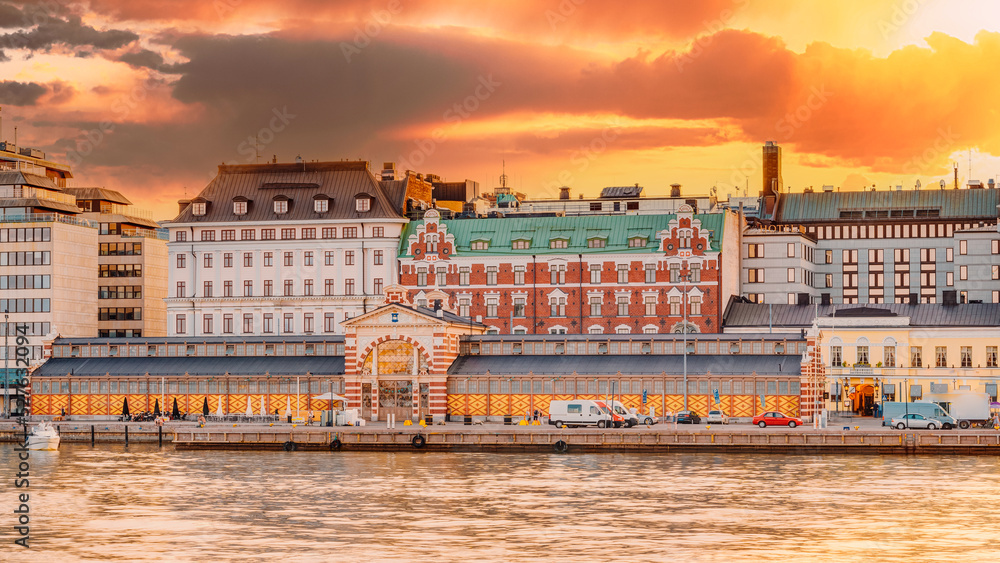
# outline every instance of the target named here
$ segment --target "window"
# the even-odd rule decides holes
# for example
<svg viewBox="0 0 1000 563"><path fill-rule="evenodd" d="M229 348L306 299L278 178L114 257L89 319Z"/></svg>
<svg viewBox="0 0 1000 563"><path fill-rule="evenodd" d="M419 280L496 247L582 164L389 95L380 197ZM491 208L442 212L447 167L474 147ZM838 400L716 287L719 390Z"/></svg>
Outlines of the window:
<svg viewBox="0 0 1000 563"><path fill-rule="evenodd" d="M183 242L187 240L187 232L185 231L178 230L176 233L175 237L175 241L179 242Z"/></svg>
<svg viewBox="0 0 1000 563"><path fill-rule="evenodd" d="M286 335L294 332L294 315L291 313L286 313L283 317L283 331Z"/></svg>
<svg viewBox="0 0 1000 563"><path fill-rule="evenodd" d="M566 280L566 264L559 264L551 266L550 275L550 283L554 285L565 284Z"/></svg>
<svg viewBox="0 0 1000 563"><path fill-rule="evenodd" d="M233 282L231 280L227 280L223 282L224 284L224 292L223 297L232 297L233 286Z"/></svg>
<svg viewBox="0 0 1000 563"><path fill-rule="evenodd" d="M788 268L787 271L787 282L792 283L794 283L796 278L795 273L795 268Z"/></svg>
<svg viewBox="0 0 1000 563"><path fill-rule="evenodd" d="M935 346L936 367L947 367L947 347L943 346Z"/></svg>
<svg viewBox="0 0 1000 563"><path fill-rule="evenodd" d="M232 253L224 253L224 262L223 266L226 268L231 268L233 265L233 257Z"/></svg>
<svg viewBox="0 0 1000 563"><path fill-rule="evenodd" d="M206 253L204 256L203 260L204 268L212 268L213 266L213 257L214 255L210 253Z"/></svg>
<svg viewBox="0 0 1000 563"><path fill-rule="evenodd" d="M589 266L590 270L590 283L595 284L601 283L601 266L597 264L592 264Z"/></svg>
<svg viewBox="0 0 1000 563"><path fill-rule="evenodd" d="M922 347L916 347L910 346L911 358L911 367L922 367Z"/></svg>
<svg viewBox="0 0 1000 563"><path fill-rule="evenodd" d="M846 264L858 264L858 249L845 249L842 251L843 263Z"/></svg>
<svg viewBox="0 0 1000 563"><path fill-rule="evenodd" d="M669 298L670 314L672 316L677 316L681 315L681 311L680 296L672 296Z"/></svg>
<svg viewBox="0 0 1000 563"><path fill-rule="evenodd" d="M203 315L203 334L213 334L213 317L211 314Z"/></svg>
<svg viewBox="0 0 1000 563"><path fill-rule="evenodd" d="M335 261L334 262L335 251L324 251L324 264L328 266L334 265Z"/></svg>
<svg viewBox="0 0 1000 563"><path fill-rule="evenodd" d="M314 212L319 213L323 213L328 212L329 208L329 200L323 198L319 199L314 199Z"/></svg>
<svg viewBox="0 0 1000 563"><path fill-rule="evenodd" d="M629 312L629 298L626 296L617 296L617 316L628 316Z"/></svg>
<svg viewBox="0 0 1000 563"><path fill-rule="evenodd" d="M645 283L655 283L656 279L656 264L646 264L644 268L645 274Z"/></svg>
<svg viewBox="0 0 1000 563"><path fill-rule="evenodd" d="M589 327L588 332L590 334L602 334L603 332L603 328L597 325Z"/></svg>
<svg viewBox="0 0 1000 563"><path fill-rule="evenodd" d="M288 209L288 200L275 200L273 204L274 213L279 214L283 214L287 213Z"/></svg>
<svg viewBox="0 0 1000 563"><path fill-rule="evenodd" d="M178 254L176 257L176 266L178 269L182 269L186 267L186 255L184 254Z"/></svg>
<svg viewBox="0 0 1000 563"><path fill-rule="evenodd" d="M513 270L514 278L513 285L524 285L525 281L525 266L514 266L514 272Z"/></svg>
<svg viewBox="0 0 1000 563"><path fill-rule="evenodd" d="M787 257L792 258L796 257L795 256L795 250L796 244L794 243L787 243Z"/></svg>
<svg viewBox="0 0 1000 563"><path fill-rule="evenodd" d="M992 280L996 280L1000 279L1000 265L993 265L992 268Z"/></svg>
<svg viewBox="0 0 1000 563"><path fill-rule="evenodd" d="M620 284L624 284L628 283L628 264L617 264L617 282Z"/></svg>
<svg viewBox="0 0 1000 563"><path fill-rule="evenodd" d="M268 297L273 296L273 280L265 280L263 288L263 296Z"/></svg>
<svg viewBox="0 0 1000 563"><path fill-rule="evenodd" d="M630 334L630 331L628 327L620 327L616 328L616 334Z"/></svg>
<svg viewBox="0 0 1000 563"><path fill-rule="evenodd" d="M206 202L195 202L191 204L192 212L193 216L204 216L207 210L207 206Z"/></svg>
<svg viewBox="0 0 1000 563"><path fill-rule="evenodd" d="M200 234L201 234L201 241L214 241L216 237L215 236L215 230L202 230Z"/></svg>
<svg viewBox="0 0 1000 563"><path fill-rule="evenodd" d="M337 227L323 227L321 233L323 239L333 239L337 238Z"/></svg>
<svg viewBox="0 0 1000 563"><path fill-rule="evenodd" d="M383 250L373 250L373 265L383 265Z"/></svg>
<svg viewBox="0 0 1000 563"><path fill-rule="evenodd" d="M446 267L438 267L436 270L436 285L441 286L446 286L447 275L447 271Z"/></svg>
<svg viewBox="0 0 1000 563"><path fill-rule="evenodd" d="M355 265L355 251L351 250L347 250L349 251L345 251L345 265L351 266Z"/></svg>
<svg viewBox="0 0 1000 563"><path fill-rule="evenodd" d="M670 264L669 269L669 279L671 283L678 283L680 280L680 264Z"/></svg>
<svg viewBox="0 0 1000 563"><path fill-rule="evenodd" d="M302 239L310 240L316 238L316 228L302 228Z"/></svg>
<svg viewBox="0 0 1000 563"><path fill-rule="evenodd" d="M203 284L203 297L208 298L213 298L213 281L204 281Z"/></svg>
<svg viewBox="0 0 1000 563"><path fill-rule="evenodd" d="M243 328L242 332L246 334L247 333L254 333L254 319L252 313L245 313L243 316Z"/></svg>
<svg viewBox="0 0 1000 563"><path fill-rule="evenodd" d="M833 286L833 274L825 274L825 287L828 288L832 288Z"/></svg>
<svg viewBox="0 0 1000 563"><path fill-rule="evenodd" d="M375 295L381 295L383 292L383 278L374 278L373 283L374 284L373 291Z"/></svg>
<svg viewBox="0 0 1000 563"><path fill-rule="evenodd" d="M883 346L883 367L895 367L895 346Z"/></svg>
<svg viewBox="0 0 1000 563"><path fill-rule="evenodd" d="M224 241L236 241L235 233L236 233L235 229L222 229L221 232L221 239Z"/></svg>
<svg viewBox="0 0 1000 563"><path fill-rule="evenodd" d="M701 315L701 296L692 296L689 298L690 308L690 312L689 314L694 316Z"/></svg>
<svg viewBox="0 0 1000 563"><path fill-rule="evenodd" d="M223 314L223 323L222 328L224 334L231 334L233 331L233 314Z"/></svg>
<svg viewBox="0 0 1000 563"><path fill-rule="evenodd" d="M689 266L689 274L690 278L688 281L691 283L699 283L701 280L701 268L701 264L697 263L691 263Z"/></svg>
<svg viewBox="0 0 1000 563"><path fill-rule="evenodd" d="M182 281L178 281L176 284L176 297L181 298L187 297L185 294L186 290L186 284Z"/></svg>
<svg viewBox="0 0 1000 563"><path fill-rule="evenodd" d="M253 267L253 253L249 252L245 252L243 255L243 263L244 267Z"/></svg>
<svg viewBox="0 0 1000 563"><path fill-rule="evenodd" d="M355 280L351 278L347 278L345 281L345 295L355 295Z"/></svg>
<svg viewBox="0 0 1000 563"><path fill-rule="evenodd" d="M986 367L998 367L998 346L986 346Z"/></svg>
<svg viewBox="0 0 1000 563"><path fill-rule="evenodd" d="M464 266L459 268L460 281L460 285L464 286L468 286L470 282L470 267Z"/></svg>
<svg viewBox="0 0 1000 563"><path fill-rule="evenodd" d="M633 237L629 239L628 247L633 248L641 248L646 246L646 238L642 237Z"/></svg>
<svg viewBox="0 0 1000 563"><path fill-rule="evenodd" d="M273 313L266 313L263 315L262 332L265 333L273 333Z"/></svg>
<svg viewBox="0 0 1000 563"><path fill-rule="evenodd" d="M593 238L588 240L588 248L606 248L606 239L597 238Z"/></svg>
<svg viewBox="0 0 1000 563"><path fill-rule="evenodd" d="M960 355L961 367L966 368L972 367L972 346L960 346Z"/></svg>
<svg viewBox="0 0 1000 563"><path fill-rule="evenodd" d="M832 264L833 262L833 251L831 250L826 250L824 251L825 263L828 264Z"/></svg>
<svg viewBox="0 0 1000 563"><path fill-rule="evenodd" d="M968 275L967 266L965 265L961 265L960 268L960 280L964 280L963 281L968 279Z"/></svg>
<svg viewBox="0 0 1000 563"><path fill-rule="evenodd" d="M303 316L303 333L310 333L314 332L314 328L313 324L314 316L312 313L305 313ZM308 353L308 348L306 349L307 353Z"/></svg>
<svg viewBox="0 0 1000 563"><path fill-rule="evenodd" d="M864 366L869 366L869 346L857 346L857 364Z"/></svg>
<svg viewBox="0 0 1000 563"><path fill-rule="evenodd" d="M294 280L284 280L283 284L283 288L284 296L294 296Z"/></svg>
<svg viewBox="0 0 1000 563"><path fill-rule="evenodd" d="M485 241L475 241L471 243L471 250L477 251L478 250L483 251L488 250L489 246L489 242Z"/></svg>
<svg viewBox="0 0 1000 563"><path fill-rule="evenodd" d="M488 297L486 300L486 317L497 317L498 297Z"/></svg>
<svg viewBox="0 0 1000 563"><path fill-rule="evenodd" d="M305 251L304 254L304 265L307 266L313 266L313 251Z"/></svg>
<svg viewBox="0 0 1000 563"><path fill-rule="evenodd" d="M565 316L566 310L566 297L550 297L550 315L560 317Z"/></svg>
<svg viewBox="0 0 1000 563"><path fill-rule="evenodd" d="M601 316L601 297L597 296L592 296L589 298L590 308L590 316L597 317Z"/></svg>
<svg viewBox="0 0 1000 563"><path fill-rule="evenodd" d="M830 349L831 366L838 367L843 364L842 346L831 346Z"/></svg>
<svg viewBox="0 0 1000 563"><path fill-rule="evenodd" d="M954 273L952 272L946 272L946 285L949 286L953 286L954 284Z"/></svg>
<svg viewBox="0 0 1000 563"><path fill-rule="evenodd" d="M269 267L273 266L273 252L263 252L263 267Z"/></svg>
<svg viewBox="0 0 1000 563"><path fill-rule="evenodd" d="M657 300L655 296L644 296L645 314L647 316L656 316L656 304Z"/></svg>
<svg viewBox="0 0 1000 563"><path fill-rule="evenodd" d="M248 206L246 201L233 201L233 213L237 215L246 215Z"/></svg>
<svg viewBox="0 0 1000 563"><path fill-rule="evenodd" d="M967 245L968 241L963 239L959 241L959 254L962 255L967 255Z"/></svg>
<svg viewBox="0 0 1000 563"><path fill-rule="evenodd" d="M175 330L177 334L186 334L186 315L180 314L175 317Z"/></svg>
<svg viewBox="0 0 1000 563"><path fill-rule="evenodd" d="M526 301L526 297L515 297L513 300L513 317L525 317Z"/></svg>
<svg viewBox="0 0 1000 563"><path fill-rule="evenodd" d="M283 260L284 266L293 266L294 260L294 252L283 252Z"/></svg>
<svg viewBox="0 0 1000 563"><path fill-rule="evenodd" d="M275 240L275 229L262 229L261 231L262 237L261 235L261 240Z"/></svg>
<svg viewBox="0 0 1000 563"><path fill-rule="evenodd" d="M241 229L241 239L245 241L251 240L255 240L255 229Z"/></svg>
<svg viewBox="0 0 1000 563"><path fill-rule="evenodd" d="M334 313L324 313L324 332L330 333L335 332L337 323Z"/></svg>
<svg viewBox="0 0 1000 563"><path fill-rule="evenodd" d="M370 211L371 207L371 199L367 197L357 197L356 200L356 212L366 212Z"/></svg>
<svg viewBox="0 0 1000 563"><path fill-rule="evenodd" d="M754 244L748 244L747 254L748 258L764 258L764 245L760 243L756 243Z"/></svg>
<svg viewBox="0 0 1000 563"><path fill-rule="evenodd" d="M427 267L417 267L417 284L419 287L423 287L427 285Z"/></svg>
<svg viewBox="0 0 1000 563"><path fill-rule="evenodd" d="M568 248L568 241L565 239L554 239L550 241L550 249L563 249Z"/></svg>
<svg viewBox="0 0 1000 563"><path fill-rule="evenodd" d="M512 250L525 250L530 248L530 240L516 240L512 242Z"/></svg>
<svg viewBox="0 0 1000 563"><path fill-rule="evenodd" d="M486 280L487 285L497 285L497 266L487 266L486 270L487 278L487 282Z"/></svg>
<svg viewBox="0 0 1000 563"><path fill-rule="evenodd" d="M281 236L282 240L293 240L297 237L295 236L296 232L294 228L282 228L281 231Z"/></svg>
<svg viewBox="0 0 1000 563"><path fill-rule="evenodd" d="M324 279L324 295L329 296L335 295L335 284L333 279Z"/></svg>
<svg viewBox="0 0 1000 563"><path fill-rule="evenodd" d="M253 280L244 280L244 297L253 297Z"/></svg>
<svg viewBox="0 0 1000 563"><path fill-rule="evenodd" d="M764 269L748 269L748 283L764 283Z"/></svg>
<svg viewBox="0 0 1000 563"><path fill-rule="evenodd" d="M313 296L313 290L314 280L310 279L306 279L303 283L304 283L304 296Z"/></svg>

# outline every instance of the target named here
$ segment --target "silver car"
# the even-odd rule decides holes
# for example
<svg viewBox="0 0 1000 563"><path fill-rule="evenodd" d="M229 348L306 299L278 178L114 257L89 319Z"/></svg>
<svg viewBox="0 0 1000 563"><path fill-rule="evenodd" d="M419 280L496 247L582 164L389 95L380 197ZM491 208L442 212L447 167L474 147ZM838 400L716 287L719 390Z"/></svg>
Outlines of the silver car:
<svg viewBox="0 0 1000 563"><path fill-rule="evenodd" d="M710 410L707 415L706 420L707 423L711 423L728 424L730 418L721 410Z"/></svg>
<svg viewBox="0 0 1000 563"><path fill-rule="evenodd" d="M923 415L918 413L910 413L903 416L891 419L891 426L900 429L908 428L915 429L936 429L941 426L940 421L927 418Z"/></svg>

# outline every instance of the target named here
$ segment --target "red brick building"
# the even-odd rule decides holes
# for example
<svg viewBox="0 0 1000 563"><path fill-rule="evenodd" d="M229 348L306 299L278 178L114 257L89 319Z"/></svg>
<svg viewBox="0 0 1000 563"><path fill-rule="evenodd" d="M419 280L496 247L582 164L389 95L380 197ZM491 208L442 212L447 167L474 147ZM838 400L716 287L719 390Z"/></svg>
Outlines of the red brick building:
<svg viewBox="0 0 1000 563"><path fill-rule="evenodd" d="M685 205L678 214L441 220L437 211L429 211L421 221L412 221L403 231L400 247L400 282L408 291L409 302L430 307L439 298L444 308L483 323L492 334L627 334L683 332L686 308L688 332L719 332L722 311L730 295L739 294L738 220L734 213L695 214ZM733 250L722 252L730 241Z"/></svg>

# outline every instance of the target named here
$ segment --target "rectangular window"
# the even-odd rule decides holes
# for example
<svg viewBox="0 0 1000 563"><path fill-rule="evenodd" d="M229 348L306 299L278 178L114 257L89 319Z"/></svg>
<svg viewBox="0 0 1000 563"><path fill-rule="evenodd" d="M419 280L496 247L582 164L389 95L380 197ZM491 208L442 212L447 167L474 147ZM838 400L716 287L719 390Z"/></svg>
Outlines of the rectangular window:
<svg viewBox="0 0 1000 563"><path fill-rule="evenodd" d="M181 298L186 297L185 292L186 294L186 285L184 281L180 281L176 283L176 297Z"/></svg>
<svg viewBox="0 0 1000 563"><path fill-rule="evenodd" d="M204 256L203 261L204 268L212 268L213 266L213 257L214 255L210 253L206 253Z"/></svg>
<svg viewBox="0 0 1000 563"><path fill-rule="evenodd" d="M186 255L184 254L178 254L176 257L176 268L181 269L185 268L186 266Z"/></svg>
<svg viewBox="0 0 1000 563"><path fill-rule="evenodd" d="M550 283L554 285L565 284L566 277L566 266L562 264L551 266L550 275Z"/></svg>
<svg viewBox="0 0 1000 563"><path fill-rule="evenodd" d="M316 238L316 228L302 228L302 239L310 240Z"/></svg>
<svg viewBox="0 0 1000 563"><path fill-rule="evenodd" d="M695 316L701 315L701 296L690 296L690 315Z"/></svg>
<svg viewBox="0 0 1000 563"><path fill-rule="evenodd" d="M231 280L227 280L223 282L224 284L224 292L223 297L233 297L233 283Z"/></svg>
<svg viewBox="0 0 1000 563"><path fill-rule="evenodd" d="M645 274L645 283L655 283L656 279L656 264L646 264L644 268Z"/></svg>
<svg viewBox="0 0 1000 563"><path fill-rule="evenodd" d="M497 317L498 298L494 297L488 297L486 300L486 317Z"/></svg>
<svg viewBox="0 0 1000 563"><path fill-rule="evenodd" d="M263 267L273 267L273 252L263 252Z"/></svg>
<svg viewBox="0 0 1000 563"><path fill-rule="evenodd" d="M601 316L601 297L597 296L592 296L589 298L590 306L590 316L597 317Z"/></svg>
<svg viewBox="0 0 1000 563"><path fill-rule="evenodd" d="M972 346L960 346L960 355L961 367L966 368L972 367Z"/></svg>
<svg viewBox="0 0 1000 563"><path fill-rule="evenodd" d="M836 367L841 367L843 363L842 346L830 346L830 354L831 366Z"/></svg>
<svg viewBox="0 0 1000 563"><path fill-rule="evenodd" d="M358 231L357 227L344 227L342 230L342 236L346 239L350 239L357 238Z"/></svg>
<svg viewBox="0 0 1000 563"><path fill-rule="evenodd" d="M628 265L624 264L617 264L617 282L620 284L624 284L628 283Z"/></svg>
<svg viewBox="0 0 1000 563"><path fill-rule="evenodd" d="M601 284L601 266L597 264L592 264L589 266L590 270L590 283L595 284Z"/></svg>
<svg viewBox="0 0 1000 563"><path fill-rule="evenodd" d="M998 367L998 346L986 346L986 367Z"/></svg>
<svg viewBox="0 0 1000 563"><path fill-rule="evenodd" d="M423 287L427 285L427 267L417 267L417 284L419 287Z"/></svg>
<svg viewBox="0 0 1000 563"><path fill-rule="evenodd" d="M795 256L795 250L796 244L794 243L787 243L787 257L792 258L796 257Z"/></svg>
<svg viewBox="0 0 1000 563"><path fill-rule="evenodd" d="M669 298L670 314L672 316L677 316L681 315L681 305L679 296L672 296Z"/></svg>
<svg viewBox="0 0 1000 563"><path fill-rule="evenodd" d="M680 264L670 264L669 269L669 279L670 283L678 283L680 280Z"/></svg>
<svg viewBox="0 0 1000 563"><path fill-rule="evenodd" d="M333 239L337 238L337 227L324 227L321 231L322 239Z"/></svg>
<svg viewBox="0 0 1000 563"><path fill-rule="evenodd" d="M208 298L213 297L213 281L204 281L203 284L203 297Z"/></svg>
<svg viewBox="0 0 1000 563"><path fill-rule="evenodd" d="M242 332L245 334L254 332L254 321L253 314L249 313L245 313L243 316L243 328Z"/></svg>
<svg viewBox="0 0 1000 563"><path fill-rule="evenodd" d="M335 251L324 251L324 265L331 266L335 264L335 260L334 259L335 255Z"/></svg>
<svg viewBox="0 0 1000 563"><path fill-rule="evenodd" d="M383 265L383 250L373 250L373 265Z"/></svg>
<svg viewBox="0 0 1000 563"><path fill-rule="evenodd" d="M792 283L794 283L796 278L795 273L795 268L788 268L787 271L787 282Z"/></svg>
<svg viewBox="0 0 1000 563"><path fill-rule="evenodd" d="M626 296L618 296L617 299L617 312L618 316L628 316L629 312L629 298Z"/></svg>
<svg viewBox="0 0 1000 563"><path fill-rule="evenodd" d="M943 346L936 346L935 349L936 367L947 367L947 347Z"/></svg>
<svg viewBox="0 0 1000 563"><path fill-rule="evenodd" d="M281 236L282 240L293 240L296 238L295 233L295 228L282 228L281 231Z"/></svg>
<svg viewBox="0 0 1000 563"><path fill-rule="evenodd" d="M287 251L283 253L283 262L284 266L289 267L294 265L294 252L287 252Z"/></svg>
<svg viewBox="0 0 1000 563"><path fill-rule="evenodd" d="M335 285L333 279L324 279L324 294L327 296L331 296L335 295Z"/></svg>
<svg viewBox="0 0 1000 563"><path fill-rule="evenodd" d="M525 266L514 266L514 272L513 270L514 278L513 285L524 285L525 281Z"/></svg>
<svg viewBox="0 0 1000 563"><path fill-rule="evenodd" d="M207 315L203 315L203 334L213 334L213 316L209 314L205 314Z"/></svg>
<svg viewBox="0 0 1000 563"><path fill-rule="evenodd" d="M177 334L186 334L186 315L180 314L175 317L175 329Z"/></svg>
<svg viewBox="0 0 1000 563"><path fill-rule="evenodd" d="M468 286L470 282L470 269L467 265L459 268L460 280L460 285L464 286Z"/></svg>
<svg viewBox="0 0 1000 563"><path fill-rule="evenodd" d="M253 252L243 252L243 263L244 267L253 267Z"/></svg>
<svg viewBox="0 0 1000 563"><path fill-rule="evenodd" d="M200 234L201 234L201 241L215 241L215 230L202 230Z"/></svg>
<svg viewBox="0 0 1000 563"><path fill-rule="evenodd" d="M311 313L305 313L303 317L303 333L310 333L314 332L314 315ZM308 354L308 346L306 350Z"/></svg>
<svg viewBox="0 0 1000 563"><path fill-rule="evenodd" d="M373 282L373 291L375 295L381 295L383 292L383 278L374 278Z"/></svg>
<svg viewBox="0 0 1000 563"><path fill-rule="evenodd" d="M469 317L470 300L469 298L459 298L459 315L463 317Z"/></svg>
<svg viewBox="0 0 1000 563"><path fill-rule="evenodd" d="M264 283L263 296L268 297L273 296L273 280L265 280Z"/></svg>
<svg viewBox="0 0 1000 563"><path fill-rule="evenodd" d="M895 367L895 346L885 346L883 349L883 367Z"/></svg>
<svg viewBox="0 0 1000 563"><path fill-rule="evenodd" d="M294 332L294 315L291 313L285 313L283 317L283 333L290 334Z"/></svg>
<svg viewBox="0 0 1000 563"><path fill-rule="evenodd" d="M869 360L869 346L857 346L857 364L864 366L870 365Z"/></svg>
<svg viewBox="0 0 1000 563"><path fill-rule="evenodd" d="M525 317L526 302L526 298L522 297L515 297L513 301L513 317Z"/></svg>
<svg viewBox="0 0 1000 563"><path fill-rule="evenodd" d="M294 280L284 280L283 285L283 290L284 296L294 296Z"/></svg>
<svg viewBox="0 0 1000 563"><path fill-rule="evenodd" d="M910 346L911 358L911 367L922 367L922 348L918 347Z"/></svg>
<svg viewBox="0 0 1000 563"><path fill-rule="evenodd" d="M253 280L244 280L244 297L253 297Z"/></svg>
<svg viewBox="0 0 1000 563"><path fill-rule="evenodd" d="M447 276L447 271L446 267L438 267L436 270L436 285L440 287L446 286Z"/></svg>
<svg viewBox="0 0 1000 563"><path fill-rule="evenodd" d="M241 239L245 241L250 241L255 240L255 229L241 229Z"/></svg>
<svg viewBox="0 0 1000 563"><path fill-rule="evenodd" d="M233 314L223 314L223 334L231 334L233 331Z"/></svg>
<svg viewBox="0 0 1000 563"><path fill-rule="evenodd" d="M656 296L645 296L644 299L645 316L656 316Z"/></svg>
<svg viewBox="0 0 1000 563"><path fill-rule="evenodd" d="M304 296L313 296L314 292L314 280L310 279L306 279L304 282Z"/></svg>
<svg viewBox="0 0 1000 563"><path fill-rule="evenodd" d="M701 280L701 264L695 263L691 263L689 266L689 275L690 279L688 281L691 283L699 283Z"/></svg>
<svg viewBox="0 0 1000 563"><path fill-rule="evenodd" d="M967 255L967 245L968 241L963 239L959 241L959 254L962 255Z"/></svg>
<svg viewBox="0 0 1000 563"><path fill-rule="evenodd" d="M833 286L833 274L825 274L825 287L828 288L832 288Z"/></svg>
<svg viewBox="0 0 1000 563"><path fill-rule="evenodd" d="M352 250L348 251L345 251L345 265L352 266L355 264L355 252Z"/></svg>
<svg viewBox="0 0 1000 563"><path fill-rule="evenodd" d="M262 332L266 334L273 332L273 313L265 313L263 316Z"/></svg>
<svg viewBox="0 0 1000 563"><path fill-rule="evenodd" d="M967 266L965 265L961 265L960 268L960 280L964 281L968 279L968 273Z"/></svg>
<svg viewBox="0 0 1000 563"><path fill-rule="evenodd" d="M565 316L566 308L566 297L551 297L550 300L550 316L556 316L561 317Z"/></svg>
<svg viewBox="0 0 1000 563"><path fill-rule="evenodd" d="M324 313L324 332L330 333L335 332L337 322L334 313Z"/></svg>
<svg viewBox="0 0 1000 563"><path fill-rule="evenodd" d="M825 250L824 253L825 259L825 263L828 264L832 264L833 262L833 251L831 250Z"/></svg>
<svg viewBox="0 0 1000 563"><path fill-rule="evenodd" d="M486 280L487 285L497 285L497 266L487 266L486 270L487 278L487 282Z"/></svg>
<svg viewBox="0 0 1000 563"><path fill-rule="evenodd" d="M351 296L355 294L355 280L351 278L347 278L345 281L345 295Z"/></svg>
<svg viewBox="0 0 1000 563"><path fill-rule="evenodd" d="M223 266L226 268L231 268L233 265L233 257L232 253L224 253L224 262Z"/></svg>

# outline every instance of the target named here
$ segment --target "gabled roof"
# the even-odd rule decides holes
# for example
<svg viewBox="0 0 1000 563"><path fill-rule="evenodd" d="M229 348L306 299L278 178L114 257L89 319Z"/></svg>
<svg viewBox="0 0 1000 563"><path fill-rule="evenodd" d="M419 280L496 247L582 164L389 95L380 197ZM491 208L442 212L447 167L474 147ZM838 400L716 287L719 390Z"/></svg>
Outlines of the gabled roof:
<svg viewBox="0 0 1000 563"><path fill-rule="evenodd" d="M847 318L896 316L910 318L909 326L930 327L1000 327L1000 304L962 304L954 305L932 304L877 304L855 305L845 304L825 305L808 305L764 304L731 302L723 316L723 326L727 328L744 327L765 328L769 326L789 328L809 328L816 317Z"/></svg>
<svg viewBox="0 0 1000 563"><path fill-rule="evenodd" d="M59 187L48 177L21 171L22 170L0 170L0 185L24 185L43 188L60 192L65 191Z"/></svg>
<svg viewBox="0 0 1000 563"><path fill-rule="evenodd" d="M568 254L629 253L640 254L656 252L660 243L655 234L668 228L671 221L677 217L673 214L655 215L609 215L554 217L512 217L488 219L465 219L443 220L439 223L447 226L447 232L455 237L456 253L461 256L481 256L501 254ZM711 231L709 252L716 252L720 250L724 213L707 214L695 214L694 218L701 221L701 229ZM401 238L400 257L410 257L409 236L415 234L422 221L412 221L404 228ZM607 244L601 248L589 248L588 239L594 238L595 231L607 236ZM472 251L471 242L478 240L486 240L483 233L489 233L490 249ZM549 241L569 236L568 248L549 249ZM512 241L531 239L530 249L512 250ZM628 239L636 236L646 236L646 246L630 247Z"/></svg>
<svg viewBox="0 0 1000 563"><path fill-rule="evenodd" d="M389 198L381 182L374 177L365 161L346 161L342 162L309 162L276 164L220 165L218 174L197 196L211 203L204 216L194 216L190 205L174 219L174 223L196 223L230 221L291 221L337 219L403 219L398 205ZM274 214L272 200L277 196L285 196L293 201L286 214ZM252 202L244 216L233 215L233 199L241 195ZM314 197L321 194L329 196L332 200L327 213L315 213L313 203ZM355 206L355 197L358 193L372 197L371 211L357 212Z"/></svg>
<svg viewBox="0 0 1000 563"><path fill-rule="evenodd" d="M366 313L362 314L342 322L345 325L361 324L368 318L392 309L402 309L422 316L427 317L439 322L460 324L466 326L472 326L485 328L486 326L467 317L460 316L445 310L441 310L441 316L437 317L437 311L427 307L414 307L408 306L398 303L389 303Z"/></svg>

